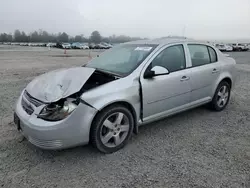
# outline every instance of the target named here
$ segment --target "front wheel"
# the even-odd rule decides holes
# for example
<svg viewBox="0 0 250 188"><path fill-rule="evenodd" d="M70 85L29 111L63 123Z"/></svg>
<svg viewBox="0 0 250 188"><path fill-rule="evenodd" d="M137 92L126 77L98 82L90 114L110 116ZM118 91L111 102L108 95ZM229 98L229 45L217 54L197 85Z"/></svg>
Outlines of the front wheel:
<svg viewBox="0 0 250 188"><path fill-rule="evenodd" d="M227 84L229 83L224 81L222 82L218 85L218 86L216 90L213 98L211 104L210 104L213 110L218 111L222 111L227 105L229 101L230 97L230 93L231 89L229 84Z"/></svg>
<svg viewBox="0 0 250 188"><path fill-rule="evenodd" d="M134 121L132 113L125 107L121 105L113 105L106 108L97 115L94 120L91 129L91 134L90 138L93 145L100 151L104 153L112 153L124 147L130 138L131 137L134 125Z"/></svg>

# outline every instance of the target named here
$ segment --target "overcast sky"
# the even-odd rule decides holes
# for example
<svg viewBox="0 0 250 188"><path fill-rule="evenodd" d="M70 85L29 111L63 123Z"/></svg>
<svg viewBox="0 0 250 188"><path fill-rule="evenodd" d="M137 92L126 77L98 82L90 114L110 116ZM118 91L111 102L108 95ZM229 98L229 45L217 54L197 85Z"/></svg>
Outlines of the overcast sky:
<svg viewBox="0 0 250 188"><path fill-rule="evenodd" d="M182 35L184 32L186 36L201 39L227 39L250 38L250 0L0 0L0 32L12 32L16 29L24 30L25 32L29 32L40 29L55 33L64 31L71 35L82 34L88 37L93 30L99 30L102 36L108 36L114 34L119 35L123 34L132 36L151 37L149 38L172 35Z"/></svg>

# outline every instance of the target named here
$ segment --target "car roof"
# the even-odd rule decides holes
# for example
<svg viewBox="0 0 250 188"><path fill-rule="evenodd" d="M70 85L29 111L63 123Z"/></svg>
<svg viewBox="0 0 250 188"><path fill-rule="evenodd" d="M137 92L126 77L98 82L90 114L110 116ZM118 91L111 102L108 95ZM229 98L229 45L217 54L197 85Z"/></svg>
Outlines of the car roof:
<svg viewBox="0 0 250 188"><path fill-rule="evenodd" d="M199 42L192 39L189 39L185 37L163 37L161 38L154 39L140 40L128 42L125 44L147 44L164 45L173 43L184 42ZM203 43L202 41L201 43Z"/></svg>

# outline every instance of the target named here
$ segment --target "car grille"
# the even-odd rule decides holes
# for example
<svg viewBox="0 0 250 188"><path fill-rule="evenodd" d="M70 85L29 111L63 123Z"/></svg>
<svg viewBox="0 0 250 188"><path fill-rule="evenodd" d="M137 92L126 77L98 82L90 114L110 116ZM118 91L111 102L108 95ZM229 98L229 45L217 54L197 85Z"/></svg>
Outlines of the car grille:
<svg viewBox="0 0 250 188"><path fill-rule="evenodd" d="M26 112L27 114L31 115L34 111L34 109L33 108L35 106L35 107L38 107L42 105L43 103L44 105L44 103L38 100L33 97L25 90L22 97L21 104L23 108ZM32 108L32 106L33 104L34 106L33 106Z"/></svg>
<svg viewBox="0 0 250 188"><path fill-rule="evenodd" d="M34 110L31 105L26 102L24 98L22 98L21 104L23 108L26 112L27 114L31 115L34 111Z"/></svg>
<svg viewBox="0 0 250 188"><path fill-rule="evenodd" d="M23 96L31 103L35 106L38 107L42 105L43 103L44 105L44 103L38 100L33 97L25 90Z"/></svg>

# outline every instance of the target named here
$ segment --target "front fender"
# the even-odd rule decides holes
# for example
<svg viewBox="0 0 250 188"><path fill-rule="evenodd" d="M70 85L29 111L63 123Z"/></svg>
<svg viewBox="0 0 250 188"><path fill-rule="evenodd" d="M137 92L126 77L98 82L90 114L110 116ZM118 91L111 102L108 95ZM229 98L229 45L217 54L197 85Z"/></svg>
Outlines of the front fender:
<svg viewBox="0 0 250 188"><path fill-rule="evenodd" d="M125 102L129 104L133 109L136 114L136 122L138 122L140 118L140 101L139 86L139 82L135 80L133 81L126 81L122 79L121 80L117 80L98 87L82 94L81 99L95 108L99 111L100 111L107 106L118 102Z"/></svg>

